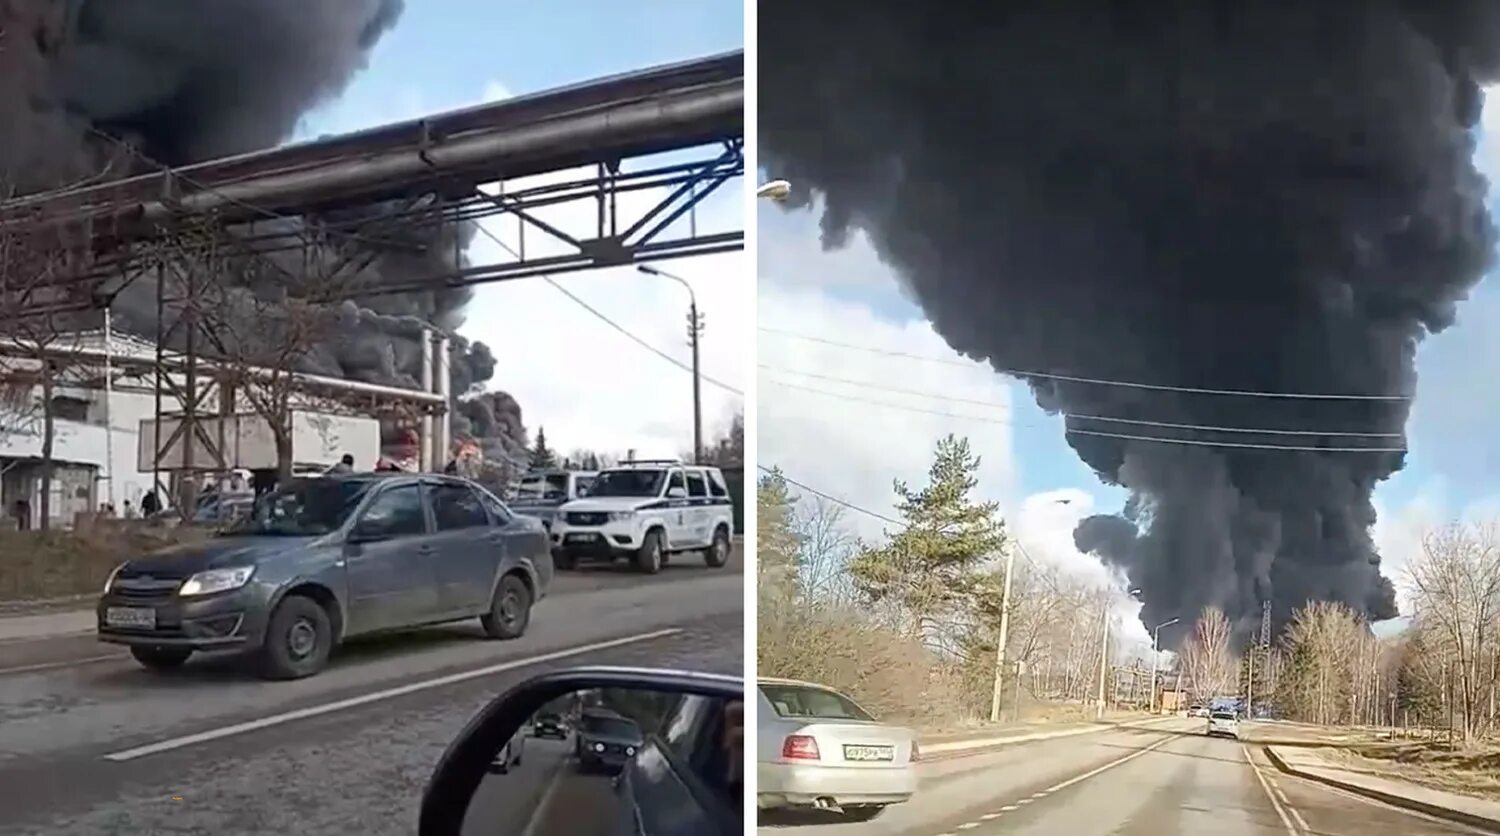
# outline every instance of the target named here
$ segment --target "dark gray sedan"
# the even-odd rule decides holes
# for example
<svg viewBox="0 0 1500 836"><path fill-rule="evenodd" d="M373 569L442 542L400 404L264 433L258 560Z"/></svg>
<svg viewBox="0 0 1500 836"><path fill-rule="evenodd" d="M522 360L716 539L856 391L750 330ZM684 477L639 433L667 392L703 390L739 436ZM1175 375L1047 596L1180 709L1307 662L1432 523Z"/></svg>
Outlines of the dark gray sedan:
<svg viewBox="0 0 1500 836"><path fill-rule="evenodd" d="M339 474L296 480L257 501L250 516L209 542L122 563L110 576L97 608L99 639L129 646L136 659L151 669L180 667L194 651L235 650L255 653L266 678L298 679L321 671L337 643L354 636L478 617L487 636L504 640L521 636L527 628L533 603L544 596L554 572L547 537L540 521L514 514L496 497L469 481L447 475Z"/></svg>

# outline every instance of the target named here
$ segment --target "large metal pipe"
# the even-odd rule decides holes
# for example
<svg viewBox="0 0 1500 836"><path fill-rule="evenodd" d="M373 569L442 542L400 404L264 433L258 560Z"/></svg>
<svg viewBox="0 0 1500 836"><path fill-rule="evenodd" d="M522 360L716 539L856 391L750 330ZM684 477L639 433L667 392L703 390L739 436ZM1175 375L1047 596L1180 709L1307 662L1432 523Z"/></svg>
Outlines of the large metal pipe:
<svg viewBox="0 0 1500 836"><path fill-rule="evenodd" d="M419 442L418 465L419 472L428 472L432 470L433 431L433 417L425 412L421 419L421 426ZM433 360L433 333L425 330L419 341L421 345L421 380L422 388L425 393L436 394L434 387Z"/></svg>
<svg viewBox="0 0 1500 836"><path fill-rule="evenodd" d="M149 226L186 213L219 213L222 217L334 197L341 192L375 191L395 193L417 181L431 181L435 172L477 170L491 180L497 170L512 178L587 163L606 147L614 153L643 153L657 146L701 144L743 118L744 92L741 80L585 111L534 124L477 131L420 149L407 148L344 159L299 170L265 175L186 194L170 204L152 200L141 205L142 216Z"/></svg>

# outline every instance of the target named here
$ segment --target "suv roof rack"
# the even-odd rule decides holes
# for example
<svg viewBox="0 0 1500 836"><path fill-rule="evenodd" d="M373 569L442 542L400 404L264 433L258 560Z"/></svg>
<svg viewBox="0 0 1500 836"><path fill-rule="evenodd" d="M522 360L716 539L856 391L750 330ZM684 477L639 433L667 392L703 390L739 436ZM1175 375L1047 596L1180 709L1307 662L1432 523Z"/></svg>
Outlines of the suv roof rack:
<svg viewBox="0 0 1500 836"><path fill-rule="evenodd" d="M622 467L642 465L653 465L660 466L665 465L682 466L684 463L679 459L629 459L620 461L615 466Z"/></svg>

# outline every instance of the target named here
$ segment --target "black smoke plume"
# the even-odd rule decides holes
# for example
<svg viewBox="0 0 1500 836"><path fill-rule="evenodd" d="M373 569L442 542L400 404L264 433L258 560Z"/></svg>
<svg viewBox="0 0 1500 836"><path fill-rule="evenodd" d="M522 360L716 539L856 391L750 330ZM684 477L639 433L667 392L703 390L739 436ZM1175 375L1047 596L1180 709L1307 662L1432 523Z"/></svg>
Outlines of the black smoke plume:
<svg viewBox="0 0 1500 836"><path fill-rule="evenodd" d="M821 192L824 244L837 247L862 228L953 348L998 368L1186 387L1309 393L1413 394L1418 341L1454 323L1457 305L1489 267L1495 235L1484 203L1487 185L1472 163L1483 85L1500 70L1500 3L1378 0L932 3L764 0L760 7L760 135L765 170L793 183L803 206ZM1409 402L1253 398L1117 387L1024 375L1044 409L1067 415L1069 444L1104 480L1132 491L1122 516L1089 518L1074 533L1078 544L1121 567L1145 593L1144 621L1191 620L1204 605L1221 605L1244 635L1268 597L1278 621L1309 598L1341 601L1376 619L1395 615L1394 595L1371 538L1373 488L1403 466L1403 453L1297 452L1163 443L1082 434L1078 431L1281 446L1402 448ZM1225 433L1100 422L1083 415L1217 427L1395 433L1395 438Z"/></svg>
<svg viewBox="0 0 1500 836"><path fill-rule="evenodd" d="M400 0L0 0L0 174L22 192L65 186L93 176L137 174L153 163L175 166L272 147L291 136L303 114L338 94L365 64L370 51L404 11ZM437 288L425 293L375 297L343 307L341 336L302 357L301 371L411 388L419 383L421 326L428 323L451 333L463 324L468 289ZM410 233L419 245L382 251L349 286L364 287L453 269L473 232L472 228L430 225ZM481 426L514 429L519 435L479 439L489 449L524 449L519 408L508 395L460 406L454 413L455 434L466 435ZM153 338L156 331L155 287L144 277L117 298L114 311L120 328ZM496 363L488 347L454 339L453 392L461 394L490 380ZM268 288L247 286L236 290L263 297ZM140 153L122 152L122 143ZM496 416L495 408L515 411Z"/></svg>

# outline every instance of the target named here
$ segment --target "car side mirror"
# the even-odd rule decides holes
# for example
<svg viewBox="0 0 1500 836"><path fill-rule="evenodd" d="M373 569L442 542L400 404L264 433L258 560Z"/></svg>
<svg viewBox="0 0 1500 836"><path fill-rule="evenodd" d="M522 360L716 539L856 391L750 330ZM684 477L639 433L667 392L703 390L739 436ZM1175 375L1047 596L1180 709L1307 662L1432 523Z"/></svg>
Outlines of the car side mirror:
<svg viewBox="0 0 1500 836"><path fill-rule="evenodd" d="M742 678L666 670L593 667L549 672L524 682L489 703L472 719L441 757L424 793L419 816L419 836L458 836L465 832L562 834L613 831L618 822L633 820L637 809L659 803L676 769L695 769L657 743L657 732L686 716L685 706L698 710L690 719L710 723L716 764L698 779L738 798L743 795L744 685ZM695 834L741 834L744 828L738 807L706 804L685 809L675 803L669 813Z"/></svg>
<svg viewBox="0 0 1500 836"><path fill-rule="evenodd" d="M666 495L667 498L674 499L686 498L687 494L686 489L682 487L677 487L675 486L668 489Z"/></svg>
<svg viewBox="0 0 1500 836"><path fill-rule="evenodd" d="M347 543L356 544L377 542L387 539L387 533L383 527L368 520L362 520L355 524L347 538Z"/></svg>

